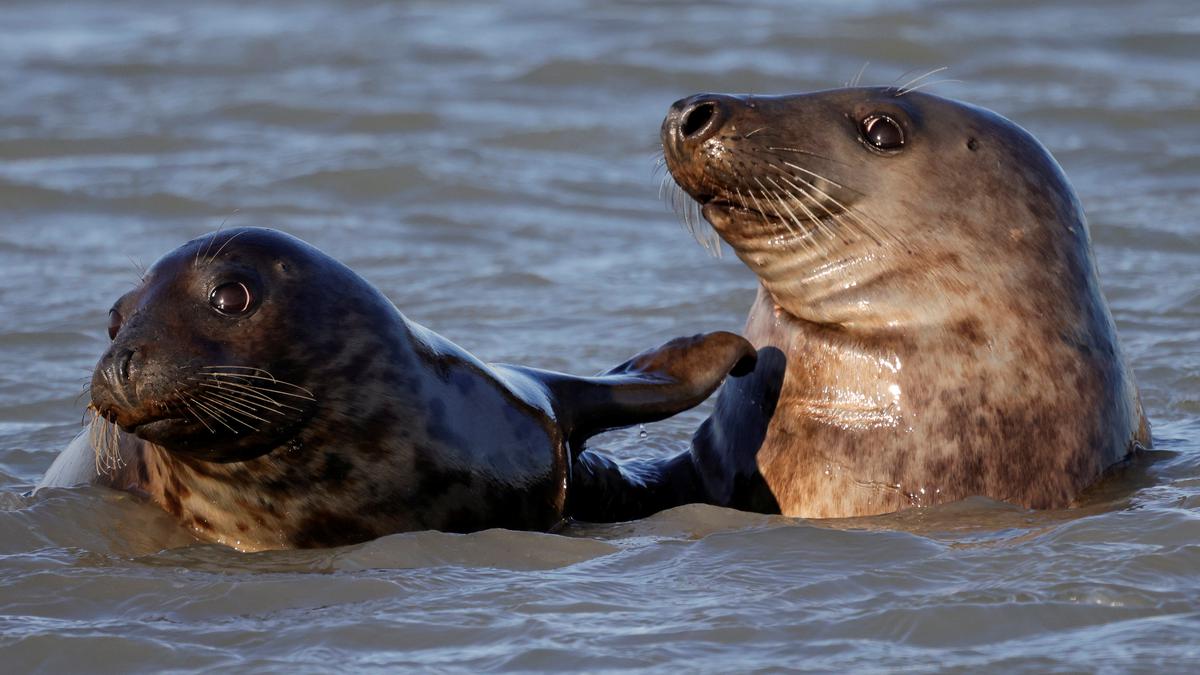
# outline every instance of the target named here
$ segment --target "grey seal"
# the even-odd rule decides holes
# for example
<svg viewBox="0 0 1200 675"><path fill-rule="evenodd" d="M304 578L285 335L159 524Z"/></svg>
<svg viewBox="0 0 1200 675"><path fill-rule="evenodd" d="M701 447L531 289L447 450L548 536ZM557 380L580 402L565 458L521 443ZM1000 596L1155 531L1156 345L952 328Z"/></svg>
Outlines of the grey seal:
<svg viewBox="0 0 1200 675"><path fill-rule="evenodd" d="M1064 173L1046 149L1028 132L994 112L930 94L874 86L781 96L699 94L674 103L661 128L668 171L726 243L757 276L760 284L744 333L760 353L755 373L722 385L713 415L698 429L688 453L632 468L589 457L579 464L596 519L636 517L651 509L692 501L806 517L840 517L876 514L982 495L1032 508L1067 507L1109 468L1152 446L1149 426L1100 285L1085 215Z"/></svg>
<svg viewBox="0 0 1200 675"><path fill-rule="evenodd" d="M572 463L590 437L604 430L662 419L704 401L731 370L743 374L753 366L755 350L741 336L720 332L675 339L596 377L580 377L519 366L484 363L443 337L407 319L381 292L346 266L296 238L268 229L240 228L207 235L179 247L152 266L135 289L118 299L110 313L111 344L96 366L91 385L92 434L82 434L50 468L43 487L90 481L144 495L202 538L246 550L342 545L409 530L473 531L488 528L552 530L568 518Z"/></svg>

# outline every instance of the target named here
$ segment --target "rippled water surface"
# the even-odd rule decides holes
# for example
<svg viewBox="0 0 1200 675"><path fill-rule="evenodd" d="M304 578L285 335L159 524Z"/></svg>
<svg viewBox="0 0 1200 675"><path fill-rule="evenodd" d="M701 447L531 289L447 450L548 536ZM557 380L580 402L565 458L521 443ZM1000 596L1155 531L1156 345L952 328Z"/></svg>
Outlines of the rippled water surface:
<svg viewBox="0 0 1200 675"><path fill-rule="evenodd" d="M0 600L0 653L6 672L221 667L313 671L341 669L684 669L1188 671L1200 655L1200 9L1192 0L1039 2L733 2L727 4L604 2L205 2L167 10L160 2L7 2L0 6ZM693 242L656 194L657 128L670 102L696 91L788 92L840 85L868 61L865 82L889 84L943 65L955 81L932 89L994 109L1032 130L1061 161L1088 211L1102 279L1154 425L1157 460L1104 487L1080 510L1037 514L982 500L846 523L808 522L690 506L627 525L575 526L562 535L492 531L466 536L416 532L337 550L246 554L196 542L158 510L120 493L88 488L23 496L79 427L81 387L105 344L106 309L158 255L224 222L284 228L342 259L384 290L406 314L486 358L589 374L675 335L740 327L754 293L754 277L730 254L716 260ZM657 425L607 434L596 443L621 456L649 456L683 448L703 409Z"/></svg>

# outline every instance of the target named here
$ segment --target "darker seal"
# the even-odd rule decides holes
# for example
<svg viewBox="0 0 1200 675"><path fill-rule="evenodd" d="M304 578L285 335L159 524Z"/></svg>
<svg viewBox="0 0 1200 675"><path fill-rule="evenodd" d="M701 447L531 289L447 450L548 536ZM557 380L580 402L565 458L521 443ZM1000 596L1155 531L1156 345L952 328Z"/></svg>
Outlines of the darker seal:
<svg viewBox="0 0 1200 675"><path fill-rule="evenodd" d="M700 205L705 218L761 280L745 331L761 355L754 374L723 386L713 414L696 433L690 453L635 469L585 456L578 466L599 519L638 516L663 489L684 499L809 518L876 514L981 495L1034 508L1066 507L1106 470L1152 442L1139 397L1099 285L1084 213L1058 164L1028 132L992 112L935 96L889 88L849 88L787 97L697 95L675 103L661 128L667 166L680 187Z"/></svg>
<svg viewBox="0 0 1200 675"><path fill-rule="evenodd" d="M351 270L302 241L272 230L248 228L222 232L189 242L154 264L136 289L119 299L110 313L112 345L97 364L91 388L91 407L125 433L99 422L92 437L74 444L53 466L43 485L78 483L79 459L98 445L103 461L90 477L102 484L144 494L203 538L246 550L343 545L395 532L428 529L462 532L491 528L550 530L566 518L572 462L590 436L607 429L665 418L705 400L731 370L746 371L753 365L754 349L738 335L717 333L677 339L594 378L579 377L515 366L485 364L438 335L406 319L387 298Z"/></svg>

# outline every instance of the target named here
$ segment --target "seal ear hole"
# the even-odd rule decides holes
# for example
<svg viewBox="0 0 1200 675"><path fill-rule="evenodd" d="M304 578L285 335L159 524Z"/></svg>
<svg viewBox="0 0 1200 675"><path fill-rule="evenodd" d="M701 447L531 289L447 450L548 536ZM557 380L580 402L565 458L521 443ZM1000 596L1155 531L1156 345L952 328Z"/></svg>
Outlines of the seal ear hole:
<svg viewBox="0 0 1200 675"><path fill-rule="evenodd" d="M110 309L109 314L108 334L110 338L110 341L115 341L115 338L123 324L123 316L115 309Z"/></svg>
<svg viewBox="0 0 1200 675"><path fill-rule="evenodd" d="M977 140L974 138L969 138L966 144L967 148L971 151L976 151L979 145Z"/></svg>
<svg viewBox="0 0 1200 675"><path fill-rule="evenodd" d="M897 150L904 145L905 139L902 127L897 121L888 115L880 114L870 114L860 122L860 132L863 138L869 145L882 150Z"/></svg>
<svg viewBox="0 0 1200 675"><path fill-rule="evenodd" d="M250 289L248 285L242 282L228 282L216 286L211 292L209 298L210 305L220 313L228 315L239 315L248 312L252 307L255 301L255 295Z"/></svg>

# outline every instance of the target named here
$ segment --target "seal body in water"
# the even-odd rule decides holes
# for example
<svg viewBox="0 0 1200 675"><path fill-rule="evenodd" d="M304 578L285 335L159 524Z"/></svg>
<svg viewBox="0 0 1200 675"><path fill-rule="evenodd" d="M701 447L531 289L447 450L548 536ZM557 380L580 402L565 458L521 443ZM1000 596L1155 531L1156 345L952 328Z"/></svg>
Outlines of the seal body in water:
<svg viewBox="0 0 1200 675"><path fill-rule="evenodd" d="M1034 508L1066 507L1109 467L1152 442L1136 387L1099 285L1084 213L1058 164L1029 133L993 112L928 94L887 88L852 88L786 96L697 95L674 103L661 129L666 162L674 181L701 206L701 214L761 281L744 333L760 352L754 374L723 385L713 414L696 433L690 452L662 463L620 468L600 457L586 457L577 465L597 519L631 517L663 505L657 492L728 506L808 517L838 517L876 514L981 495Z"/></svg>
<svg viewBox="0 0 1200 675"><path fill-rule="evenodd" d="M201 537L245 550L340 545L407 530L552 529L565 518L572 460L589 436L610 428L660 419L702 402L733 368L749 369L755 350L739 335L716 333L674 340L595 378L579 377L514 366L485 364L436 334L408 320L380 292L348 268L300 240L272 230L247 228L226 231L191 241L155 263L135 289L119 299L110 312L112 344L94 369L90 406L98 415L91 434L77 439L49 470L42 486L73 484L87 480L146 495Z"/></svg>

